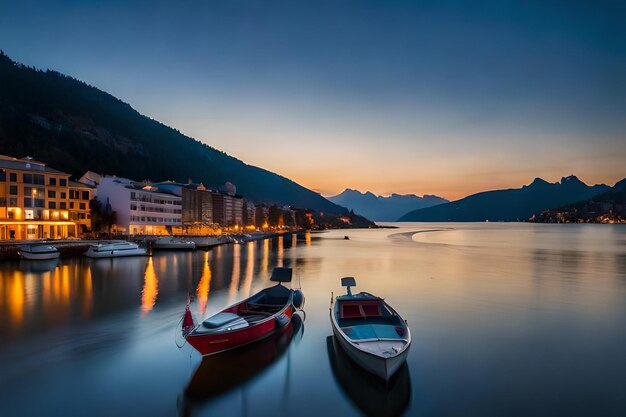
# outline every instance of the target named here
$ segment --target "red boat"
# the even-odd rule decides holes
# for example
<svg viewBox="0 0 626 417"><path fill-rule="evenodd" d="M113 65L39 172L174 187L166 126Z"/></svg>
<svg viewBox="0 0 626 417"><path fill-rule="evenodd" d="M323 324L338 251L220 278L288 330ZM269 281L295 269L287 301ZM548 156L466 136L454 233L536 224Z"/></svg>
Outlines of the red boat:
<svg viewBox="0 0 626 417"><path fill-rule="evenodd" d="M292 276L292 268L274 268L271 279L279 284L263 290L258 293L211 316L198 325L194 326L188 304L183 323L183 333L188 343L204 356L219 353L249 344L267 337L288 325L296 309L302 308L304 301L304 297L301 291L288 288L282 285L283 282L291 282Z"/></svg>

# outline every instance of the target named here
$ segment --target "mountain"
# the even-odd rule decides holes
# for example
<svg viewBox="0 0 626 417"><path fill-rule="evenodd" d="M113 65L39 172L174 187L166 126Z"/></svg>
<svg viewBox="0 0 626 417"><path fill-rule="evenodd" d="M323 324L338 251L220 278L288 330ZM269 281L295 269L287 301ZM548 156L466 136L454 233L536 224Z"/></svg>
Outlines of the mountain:
<svg viewBox="0 0 626 417"><path fill-rule="evenodd" d="M604 192L585 200L533 214L528 221L544 223L626 223L626 178L616 183L609 191Z"/></svg>
<svg viewBox="0 0 626 417"><path fill-rule="evenodd" d="M432 195L425 195L421 197L411 194L407 195L393 194L389 197L377 196L370 192L361 193L357 190L347 188L341 193L328 199L333 202L349 209L370 219L381 221L394 221L404 214L413 210L432 206L448 202L446 199Z"/></svg>
<svg viewBox="0 0 626 417"><path fill-rule="evenodd" d="M0 52L0 153L18 157L30 156L78 177L88 170L140 180L172 180L185 182L190 178L211 187L229 181L236 185L238 193L254 201L290 205L333 214L348 214L347 210L286 178L263 169L250 165L189 137L157 121L144 116L122 101L94 87L54 71L41 71L14 62Z"/></svg>
<svg viewBox="0 0 626 417"><path fill-rule="evenodd" d="M607 191L612 188L604 184L600 185L588 186L573 175L568 177L563 177L560 182L550 183L538 177L530 184L517 189L497 190L477 193L456 201L428 208L413 211L401 217L398 221L525 221L534 213L586 199Z"/></svg>

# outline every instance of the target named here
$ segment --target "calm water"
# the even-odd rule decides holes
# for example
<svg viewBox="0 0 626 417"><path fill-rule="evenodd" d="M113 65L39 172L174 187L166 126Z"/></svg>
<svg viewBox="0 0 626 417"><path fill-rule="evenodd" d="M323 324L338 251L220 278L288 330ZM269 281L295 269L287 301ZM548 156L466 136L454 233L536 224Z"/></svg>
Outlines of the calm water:
<svg viewBox="0 0 626 417"><path fill-rule="evenodd" d="M159 416L404 415L434 416L537 415L626 416L626 228L618 225L443 224L415 224L392 230L333 231L297 239L284 238L216 248L208 252L156 254L153 258L101 260L73 259L51 264L0 262L0 416L119 416L126 415ZM196 320L267 286L273 266L293 266L306 296L306 319L267 341L202 361L188 346L175 347L176 331L189 292ZM334 345L328 315L331 292L340 293L339 277L354 274L359 288L383 296L407 319L414 336L408 364L387 387L354 367Z"/></svg>

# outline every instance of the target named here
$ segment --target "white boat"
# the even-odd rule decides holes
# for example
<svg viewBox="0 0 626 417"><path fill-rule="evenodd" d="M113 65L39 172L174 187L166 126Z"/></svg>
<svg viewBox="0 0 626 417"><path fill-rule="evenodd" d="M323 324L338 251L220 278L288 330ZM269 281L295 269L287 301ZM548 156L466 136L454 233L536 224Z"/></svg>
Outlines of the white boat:
<svg viewBox="0 0 626 417"><path fill-rule="evenodd" d="M199 249L204 247L204 249L219 245L222 243L220 236L205 236L201 237L192 237L188 239L195 243L195 247Z"/></svg>
<svg viewBox="0 0 626 417"><path fill-rule="evenodd" d="M171 236L162 236L153 241L152 248L154 250L194 250L196 247L196 243L190 240L185 240Z"/></svg>
<svg viewBox="0 0 626 417"><path fill-rule="evenodd" d="M25 245L18 248L18 253L23 259L34 260L46 260L55 259L59 258L59 251L56 247L48 245Z"/></svg>
<svg viewBox="0 0 626 417"><path fill-rule="evenodd" d="M381 298L362 291L354 296L349 288L356 285L355 279L351 277L341 278L342 286L347 287L347 294L336 297L330 313L333 332L339 344L354 362L369 372L378 376L385 380L389 380L405 361L408 354L411 341L410 330L398 313Z"/></svg>
<svg viewBox="0 0 626 417"><path fill-rule="evenodd" d="M129 242L119 241L121 242L113 242L93 245L86 251L84 255L91 258L108 258L134 256L146 256L147 252L144 248L140 248L137 244Z"/></svg>

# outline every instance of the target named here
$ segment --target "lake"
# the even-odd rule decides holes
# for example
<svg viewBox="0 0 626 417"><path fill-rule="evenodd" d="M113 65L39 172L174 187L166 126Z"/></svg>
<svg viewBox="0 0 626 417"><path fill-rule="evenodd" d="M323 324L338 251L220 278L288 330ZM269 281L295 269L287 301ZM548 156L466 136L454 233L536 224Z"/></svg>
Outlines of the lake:
<svg viewBox="0 0 626 417"><path fill-rule="evenodd" d="M361 415L470 416L623 416L626 411L626 233L625 225L555 225L503 223L415 223L392 229L332 231L217 247L209 251L155 253L151 258L103 259L64 259L54 263L4 261L0 268L0 416L282 416ZM189 294L196 321L270 285L269 277L274 266L294 267L294 287L302 287L306 297L305 315L289 329L262 342L202 361L198 354L182 342L177 330ZM339 280L343 276L356 276L357 289L382 296L407 320L414 339L406 365L387 385L356 368L333 341L329 318L330 296L343 293Z"/></svg>

